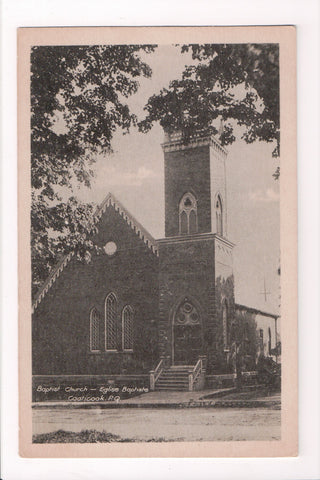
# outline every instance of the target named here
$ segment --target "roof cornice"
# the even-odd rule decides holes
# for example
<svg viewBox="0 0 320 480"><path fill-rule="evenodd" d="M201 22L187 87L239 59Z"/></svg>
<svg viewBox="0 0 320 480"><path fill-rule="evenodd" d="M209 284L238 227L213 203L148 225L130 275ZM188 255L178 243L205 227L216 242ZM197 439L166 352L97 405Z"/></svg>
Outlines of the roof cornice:
<svg viewBox="0 0 320 480"><path fill-rule="evenodd" d="M73 256L74 256L74 252L70 252L70 253L66 255L59 261L57 265L52 271L47 279L41 287L36 296L34 301L32 305L32 313L37 307L48 291L64 269L70 261Z"/></svg>
<svg viewBox="0 0 320 480"><path fill-rule="evenodd" d="M219 154L224 158L228 157L227 156L227 151L216 138L212 134L210 135L200 132L192 136L188 142L189 143L184 143L181 132L173 132L175 133L165 135L165 142L161 144L162 148L164 152L172 152L181 150L185 150L197 147L208 146L212 147L215 152Z"/></svg>
<svg viewBox="0 0 320 480"><path fill-rule="evenodd" d="M187 235L183 235L168 237L163 238L156 241L159 245L163 244L174 243L181 243L193 241L216 240L226 245L232 249L235 245L235 244L223 237L215 233L208 232L210 233L202 233Z"/></svg>
<svg viewBox="0 0 320 480"><path fill-rule="evenodd" d="M112 206L120 215L145 244L154 254L158 256L158 247L157 242L152 236L119 201L115 197L112 193L109 193L98 208L95 215L96 221L99 221L102 215L106 210L107 207Z"/></svg>

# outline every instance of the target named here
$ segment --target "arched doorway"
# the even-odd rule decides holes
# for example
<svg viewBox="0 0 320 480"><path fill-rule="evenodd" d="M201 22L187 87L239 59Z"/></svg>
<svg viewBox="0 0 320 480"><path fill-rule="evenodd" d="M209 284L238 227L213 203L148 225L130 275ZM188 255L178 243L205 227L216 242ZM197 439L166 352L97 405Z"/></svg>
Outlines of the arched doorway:
<svg viewBox="0 0 320 480"><path fill-rule="evenodd" d="M178 365L187 365L194 364L202 353L203 340L201 316L200 311L193 301L186 297L180 302L175 310L173 318L173 352L172 356L173 364Z"/></svg>

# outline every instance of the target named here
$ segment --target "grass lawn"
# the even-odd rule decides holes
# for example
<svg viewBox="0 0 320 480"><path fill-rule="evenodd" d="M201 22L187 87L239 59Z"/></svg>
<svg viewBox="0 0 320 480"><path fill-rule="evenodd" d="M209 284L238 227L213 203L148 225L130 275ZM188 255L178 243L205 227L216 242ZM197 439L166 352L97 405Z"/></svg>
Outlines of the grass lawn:
<svg viewBox="0 0 320 480"><path fill-rule="evenodd" d="M53 432L41 434L33 435L33 443L100 443L123 442L135 442L139 440L122 438L120 436L105 432L105 431L100 432L94 429L92 430L83 430L79 432L75 432L60 430ZM145 441L149 442L167 442L168 440L161 438L153 438Z"/></svg>

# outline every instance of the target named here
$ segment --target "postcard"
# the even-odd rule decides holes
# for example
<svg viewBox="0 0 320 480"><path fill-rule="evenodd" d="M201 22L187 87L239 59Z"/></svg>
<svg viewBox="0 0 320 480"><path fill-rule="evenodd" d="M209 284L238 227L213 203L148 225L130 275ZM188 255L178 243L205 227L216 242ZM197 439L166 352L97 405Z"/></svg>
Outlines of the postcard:
<svg viewBox="0 0 320 480"><path fill-rule="evenodd" d="M19 28L18 35L19 292L19 354L20 456L31 457L261 457L296 456L298 452L297 410L297 238L296 148L296 61L295 28L290 26L250 27L157 27Z"/></svg>

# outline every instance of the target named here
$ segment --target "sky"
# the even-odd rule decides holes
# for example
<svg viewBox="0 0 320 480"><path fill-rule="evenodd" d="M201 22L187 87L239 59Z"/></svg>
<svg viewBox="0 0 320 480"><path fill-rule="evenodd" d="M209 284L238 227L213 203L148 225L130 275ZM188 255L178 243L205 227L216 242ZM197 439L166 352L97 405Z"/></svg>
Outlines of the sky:
<svg viewBox="0 0 320 480"><path fill-rule="evenodd" d="M240 139L227 147L228 153L226 163L227 183L228 239L236 245L234 249L235 302L273 313L279 313L280 293L278 269L280 265L279 236L280 217L279 212L279 182L272 177L279 162L272 157L274 145L263 142L247 144ZM82 200L100 204L108 193L112 192L149 232L155 238L164 238L164 163L161 145L164 136L161 128L157 123L148 134L139 133L134 127L126 136L117 131L112 141L113 155L98 156L94 166L95 178L90 189L82 187L75 193ZM143 117L143 107L151 95L159 92L161 88L169 85L169 81L180 77L184 66L191 63L190 55L181 55L178 48L169 45L158 47L154 53L146 56L146 60L153 70L152 78L142 79L137 93L128 100L129 107L137 114L139 119ZM264 284L268 293L265 301ZM236 131L240 137L241 131L237 127Z"/></svg>

